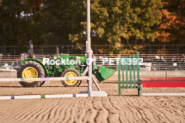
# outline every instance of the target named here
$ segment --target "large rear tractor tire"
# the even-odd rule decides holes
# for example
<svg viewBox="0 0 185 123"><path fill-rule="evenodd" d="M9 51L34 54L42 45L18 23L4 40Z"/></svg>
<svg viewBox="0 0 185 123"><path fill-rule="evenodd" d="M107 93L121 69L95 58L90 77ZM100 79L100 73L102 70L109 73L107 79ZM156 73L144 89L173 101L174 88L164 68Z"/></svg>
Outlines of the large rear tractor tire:
<svg viewBox="0 0 185 123"><path fill-rule="evenodd" d="M45 77L45 72L43 68L40 64L35 61L27 61L23 64L22 64L20 69L18 70L17 75L18 78L38 78L38 77L40 78ZM44 80L43 82L39 81L41 82L37 81L27 81L25 82L18 82L24 87L36 87L40 86L44 84Z"/></svg>
<svg viewBox="0 0 185 123"><path fill-rule="evenodd" d="M64 87L77 87L81 84L81 80L62 80L62 85L63 83ZM61 76L64 77L76 77L80 76L79 72L77 70L73 69L68 69L64 71Z"/></svg>

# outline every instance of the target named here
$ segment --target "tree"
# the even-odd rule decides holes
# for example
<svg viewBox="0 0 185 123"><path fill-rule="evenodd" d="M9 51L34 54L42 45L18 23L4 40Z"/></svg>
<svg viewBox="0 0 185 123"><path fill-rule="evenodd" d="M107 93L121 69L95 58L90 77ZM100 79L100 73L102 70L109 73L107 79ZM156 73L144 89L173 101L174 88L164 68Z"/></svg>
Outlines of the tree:
<svg viewBox="0 0 185 123"><path fill-rule="evenodd" d="M185 32L185 0L164 0L165 5L161 12L161 15L162 23L161 23L159 28L158 29L157 38L159 41L159 43L167 43L165 42L172 44L184 44Z"/></svg>
<svg viewBox="0 0 185 123"><path fill-rule="evenodd" d="M0 45L6 46L8 45L12 45L16 44L17 40L16 40L18 35L16 35L20 29L20 27L18 26L20 23L19 19L20 15L20 5L21 7L19 0L7 0L9 1L4 0L2 2L1 0L0 12L1 10L0 15L0 38L2 41L1 40ZM4 52L5 54L7 53L6 48L4 48Z"/></svg>
<svg viewBox="0 0 185 123"><path fill-rule="evenodd" d="M112 3L110 0L111 6L109 4L107 0L93 0L91 4L91 21L92 19L91 27L97 31L97 33L98 37L94 38L93 42L97 44L110 44L114 50L113 52L118 53L123 53L122 46L127 43L125 39L126 37L130 43L131 44L141 44L145 43L146 44L154 41L156 37L156 26L160 24L160 12L158 9L162 8L162 2L161 0L155 1L157 0L131 0L133 1L127 0L116 0ZM74 42L78 43L82 36L79 31L79 33L74 35L70 35L70 39ZM86 23L85 21L81 22L85 31L85 27ZM116 18L118 18L118 22L117 20ZM114 14L115 11L115 16Z"/></svg>
<svg viewBox="0 0 185 123"><path fill-rule="evenodd" d="M84 11L86 11L86 10L83 6L83 0L82 1L70 0L71 1L66 0L58 1L48 0L43 2L43 9L38 13L37 13L35 19L34 17L35 24L36 22L37 27L40 27L42 31L41 38L44 41L41 43L50 45L55 44L53 45L59 44L66 45L73 44L69 40L68 34L71 34L79 32L81 29L80 21L85 20Z"/></svg>

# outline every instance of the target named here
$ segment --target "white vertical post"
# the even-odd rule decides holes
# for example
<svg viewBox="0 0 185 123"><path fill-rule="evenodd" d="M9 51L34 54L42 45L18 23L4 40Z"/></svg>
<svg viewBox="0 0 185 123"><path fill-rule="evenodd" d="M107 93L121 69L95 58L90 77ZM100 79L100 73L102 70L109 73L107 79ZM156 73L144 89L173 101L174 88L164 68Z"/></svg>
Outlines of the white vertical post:
<svg viewBox="0 0 185 123"><path fill-rule="evenodd" d="M90 23L91 25L90 18L90 0L87 0L87 40L88 44L87 42L88 46L87 49L88 47L87 51L92 51L91 50L91 34L90 29L91 31L91 27ZM90 52L88 53L88 57L90 61L90 63L88 67L89 67L88 76L89 74L88 87L88 93L90 94L92 90L92 65L91 60L92 62L91 58L92 60L92 53Z"/></svg>
<svg viewBox="0 0 185 123"><path fill-rule="evenodd" d="M88 41L86 41L86 51L88 51Z"/></svg>
<svg viewBox="0 0 185 123"><path fill-rule="evenodd" d="M92 76L93 78L92 73L92 54L91 50L92 52L91 45L91 33L90 29L91 31L91 27L90 23L91 25L90 18L90 0L87 0L87 51L90 65L89 63L88 68L88 74L89 78L88 83L88 95L91 96L107 96L107 93L103 91L102 92L100 88L100 91L92 91Z"/></svg>

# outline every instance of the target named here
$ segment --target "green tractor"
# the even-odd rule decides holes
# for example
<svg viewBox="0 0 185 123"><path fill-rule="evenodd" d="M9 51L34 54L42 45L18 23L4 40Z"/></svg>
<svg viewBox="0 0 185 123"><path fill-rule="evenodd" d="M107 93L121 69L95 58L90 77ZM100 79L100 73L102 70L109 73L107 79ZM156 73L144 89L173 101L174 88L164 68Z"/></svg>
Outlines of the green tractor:
<svg viewBox="0 0 185 123"><path fill-rule="evenodd" d="M59 53L58 52L56 56L51 56L50 58L46 58L46 60L50 59L46 63L42 63L45 61L42 61L34 57L33 50L33 45L31 41L30 40L30 44L29 57L23 60L20 68L17 73L17 77L20 78L35 78L54 77L75 77L85 75L87 70L86 67L86 61L87 57L85 56L70 56L63 54L65 55L59 55ZM100 82L108 78L113 74L115 70L107 68L103 66L99 67L99 68L95 65L93 65L93 73L96 77L99 82ZM24 87L34 87L41 86L46 82L44 81L27 81L23 82L20 82L20 84ZM81 80L61 80L62 84L66 87L77 87L81 84ZM77 64L70 64L68 63L72 61L79 61L79 63ZM59 63L61 64L57 64L57 62ZM55 63L55 64L52 63L56 62Z"/></svg>

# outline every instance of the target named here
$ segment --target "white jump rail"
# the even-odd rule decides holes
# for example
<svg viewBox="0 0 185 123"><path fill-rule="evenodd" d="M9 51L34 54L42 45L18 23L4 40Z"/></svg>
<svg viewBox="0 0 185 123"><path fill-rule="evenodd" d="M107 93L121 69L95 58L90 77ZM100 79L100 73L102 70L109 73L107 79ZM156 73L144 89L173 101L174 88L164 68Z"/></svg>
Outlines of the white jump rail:
<svg viewBox="0 0 185 123"><path fill-rule="evenodd" d="M18 70L12 69L0 69L0 73L1 71L5 72L3 71L8 72L14 72Z"/></svg>
<svg viewBox="0 0 185 123"><path fill-rule="evenodd" d="M94 96L98 96L103 97L108 95L103 91L92 91L90 92L95 95L92 95L91 96L89 92L81 92L78 94L64 94L48 95L28 95L12 96L0 96L0 100L18 99L30 99L47 98L59 98L76 97L83 97ZM48 81L65 80L89 80L89 77L87 76L84 76L80 77L53 77L37 78L0 78L0 82L8 82L12 81L16 82L33 81Z"/></svg>
<svg viewBox="0 0 185 123"><path fill-rule="evenodd" d="M66 80L89 80L89 77L85 76L83 77L51 77L37 78L0 78L0 82L8 82L12 81L16 82L31 81L51 81Z"/></svg>
<svg viewBox="0 0 185 123"><path fill-rule="evenodd" d="M185 93L142 93L142 96L185 96Z"/></svg>
<svg viewBox="0 0 185 123"><path fill-rule="evenodd" d="M60 98L75 97L88 97L88 94L57 94L55 95L28 95L14 96L0 96L0 100L4 100L17 99L32 99L47 98Z"/></svg>

